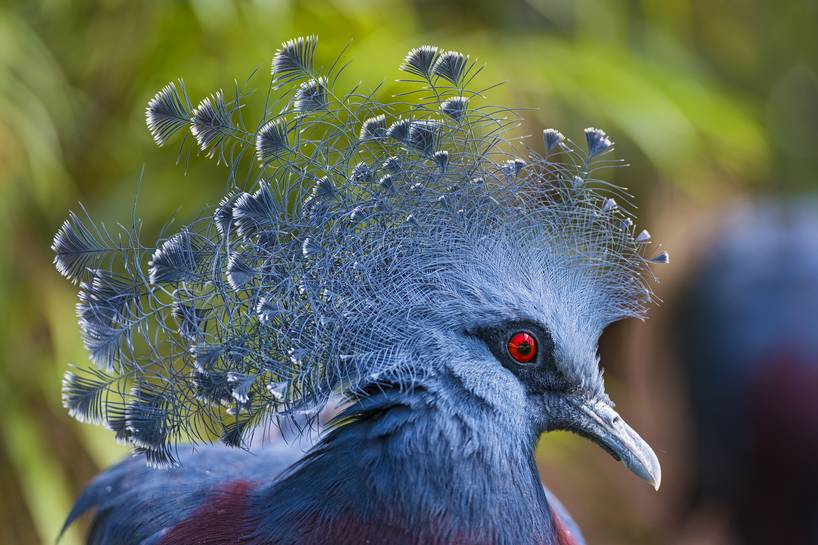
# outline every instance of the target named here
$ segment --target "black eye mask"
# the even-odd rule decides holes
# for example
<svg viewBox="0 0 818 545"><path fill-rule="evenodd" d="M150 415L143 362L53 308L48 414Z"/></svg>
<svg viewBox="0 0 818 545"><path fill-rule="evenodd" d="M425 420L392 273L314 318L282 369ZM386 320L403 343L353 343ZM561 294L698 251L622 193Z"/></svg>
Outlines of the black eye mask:
<svg viewBox="0 0 818 545"><path fill-rule="evenodd" d="M526 387L530 394L539 395L549 391L562 391L570 388L554 359L554 341L548 330L536 322L525 320L515 320L475 329L472 334L484 342L501 365L513 373ZM531 351L535 352L531 358Z"/></svg>

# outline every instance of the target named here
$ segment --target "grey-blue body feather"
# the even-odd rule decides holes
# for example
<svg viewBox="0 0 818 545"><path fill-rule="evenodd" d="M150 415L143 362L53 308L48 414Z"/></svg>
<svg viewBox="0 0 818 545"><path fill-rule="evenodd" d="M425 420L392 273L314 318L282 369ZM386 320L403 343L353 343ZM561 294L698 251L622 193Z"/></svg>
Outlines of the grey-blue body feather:
<svg viewBox="0 0 818 545"><path fill-rule="evenodd" d="M187 448L180 451L180 466L164 470L149 469L140 458L130 458L97 477L80 497L66 524L91 508L97 510L88 543L146 544L151 543L191 543L300 544L496 544L585 545L580 532L564 508L541 484L530 453L537 436L533 427L518 428L519 418L495 430L485 411L511 412L504 400L485 397L454 373L445 380L437 379L419 385L411 395L396 389L379 389L346 409L324 438L303 456L299 447L278 441L251 454L226 447L206 447L197 452ZM226 511L229 515L227 531L217 520ZM554 535L559 525L571 541ZM212 501L221 509L207 510ZM243 485L236 498L236 483Z"/></svg>

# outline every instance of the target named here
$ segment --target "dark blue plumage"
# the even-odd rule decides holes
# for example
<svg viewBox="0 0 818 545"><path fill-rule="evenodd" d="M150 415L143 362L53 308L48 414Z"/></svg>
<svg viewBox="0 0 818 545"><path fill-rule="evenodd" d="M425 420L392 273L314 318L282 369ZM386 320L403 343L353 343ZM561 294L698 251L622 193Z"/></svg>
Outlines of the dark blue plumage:
<svg viewBox="0 0 818 545"><path fill-rule="evenodd" d="M285 446L267 448L256 457L230 447L209 447L196 451L187 447L179 454L185 465L168 471L158 471L146 466L140 457L131 457L112 467L94 479L79 497L66 521L66 527L90 509L96 510L88 540L90 544L123 543L160 543L162 537L185 520L193 517L199 508L213 499L212 495L235 487L235 483L255 484L258 479L271 480L301 454L295 449ZM232 537L239 538L238 527Z"/></svg>
<svg viewBox="0 0 818 545"><path fill-rule="evenodd" d="M229 100L218 90L192 108L181 83L166 86L148 105L147 123L160 146L189 126L200 152L229 166L230 188L212 214L151 245L142 244L136 226L115 237L72 214L53 241L59 272L80 284L79 323L95 369L67 372L62 402L77 419L109 426L161 473L128 461L104 473L82 496L67 523L86 510L96 509L90 543L300 545L343 544L580 545L583 538L561 505L542 488L532 454L540 433L567 429L592 439L657 489L662 475L654 451L618 416L605 392L596 349L602 329L619 318L642 317L651 300L649 264L668 261L666 252L647 258L648 231L636 234L630 212L615 202L627 193L597 177L601 168L620 164L607 158L614 142L601 129L587 128L585 152L556 130L544 131L545 157L529 149L523 159L503 134L517 122L514 110L479 105L482 95L467 88L480 69L468 56L426 45L409 52L402 68L422 90L416 102L381 104L356 89L345 93L336 88L338 62L325 74L314 68L315 36L288 41L275 54L267 108L254 131L243 126L241 96ZM319 442L299 459L280 449L246 453L204 447L198 454L178 444L194 439L249 448L255 431L288 421L310 424L334 395L346 407ZM239 188L239 179L253 180L252 188Z"/></svg>
<svg viewBox="0 0 818 545"><path fill-rule="evenodd" d="M542 487L530 453L538 435L532 429L525 435L510 425L494 429L484 412L491 409L486 400L480 401L465 384L452 388L455 376L443 383L435 381L410 393L384 388L347 408L337 417L331 431L302 457L300 449L279 441L252 454L224 447L186 448L180 455L181 467L153 471L137 458L128 459L97 477L82 494L68 518L67 525L88 509L97 509L88 543L155 544L171 545L241 543L245 544L338 545L365 543L490 545L495 544L585 545L578 529L561 504Z"/></svg>

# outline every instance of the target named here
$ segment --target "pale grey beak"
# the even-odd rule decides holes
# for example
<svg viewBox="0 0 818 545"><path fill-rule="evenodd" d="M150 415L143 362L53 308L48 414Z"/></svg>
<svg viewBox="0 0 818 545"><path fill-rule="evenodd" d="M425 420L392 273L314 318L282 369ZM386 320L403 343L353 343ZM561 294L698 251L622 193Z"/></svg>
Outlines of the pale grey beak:
<svg viewBox="0 0 818 545"><path fill-rule="evenodd" d="M655 490L659 489L661 482L661 469L658 459L651 448L618 414L605 400L596 400L574 399L568 403L576 408L572 416L570 429L592 440L601 446L615 458L621 461L635 474L653 486Z"/></svg>

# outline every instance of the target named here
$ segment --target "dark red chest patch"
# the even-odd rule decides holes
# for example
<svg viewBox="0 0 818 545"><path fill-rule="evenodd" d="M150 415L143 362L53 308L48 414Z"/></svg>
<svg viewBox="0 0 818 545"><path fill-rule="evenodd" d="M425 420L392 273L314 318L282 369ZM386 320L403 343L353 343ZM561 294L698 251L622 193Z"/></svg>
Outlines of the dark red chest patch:
<svg viewBox="0 0 818 545"><path fill-rule="evenodd" d="M551 515L554 526L556 541L555 545L580 545L573 533L568 526L556 512L551 508Z"/></svg>
<svg viewBox="0 0 818 545"><path fill-rule="evenodd" d="M176 525L159 541L158 545L223 545L227 543L239 544L243 542L243 536L247 520L248 494L255 484L248 481L232 481L212 492L200 507L188 518Z"/></svg>

